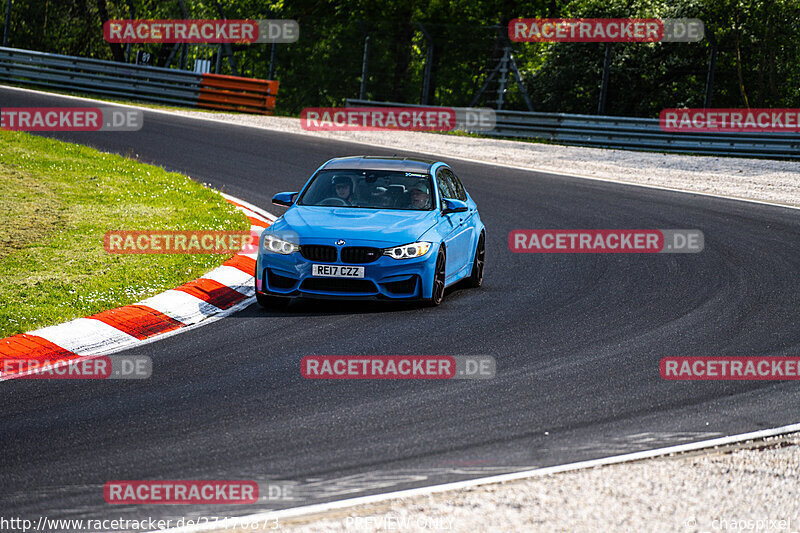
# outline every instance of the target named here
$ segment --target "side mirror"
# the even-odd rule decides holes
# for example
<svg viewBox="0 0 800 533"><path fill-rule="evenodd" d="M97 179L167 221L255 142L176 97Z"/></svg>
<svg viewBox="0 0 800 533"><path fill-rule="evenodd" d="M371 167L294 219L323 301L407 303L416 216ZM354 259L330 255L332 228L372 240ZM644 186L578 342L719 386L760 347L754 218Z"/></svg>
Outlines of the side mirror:
<svg viewBox="0 0 800 533"><path fill-rule="evenodd" d="M441 210L442 215L453 213L465 212L469 210L466 202L454 199L444 199L444 205Z"/></svg>
<svg viewBox="0 0 800 533"><path fill-rule="evenodd" d="M272 200L273 204L287 207L291 206L294 202L294 196L298 194L298 192L283 192L275 195Z"/></svg>

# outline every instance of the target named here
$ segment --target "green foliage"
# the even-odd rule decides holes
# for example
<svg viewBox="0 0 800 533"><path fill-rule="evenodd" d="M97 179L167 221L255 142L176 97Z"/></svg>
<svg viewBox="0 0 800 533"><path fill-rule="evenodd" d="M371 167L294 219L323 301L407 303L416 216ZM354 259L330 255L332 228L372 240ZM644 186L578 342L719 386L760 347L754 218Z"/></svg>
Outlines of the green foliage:
<svg viewBox="0 0 800 533"><path fill-rule="evenodd" d="M655 116L662 107L703 106L711 42L717 42L717 59L712 106L717 107L800 107L800 3L796 0L476 0L235 0L185 0L188 18L220 18L219 7L229 19L295 18L300 24L300 41L275 46L274 77L281 81L277 112L296 115L303 107L341 105L345 99L359 96L365 37L370 36L369 70L366 85L368 99L420 103L428 44L423 28L433 40L432 84L428 104L467 106L502 54L508 20L518 17L630 17L699 18L705 22L707 38L699 43L614 43L606 113L637 116ZM102 40L101 13L103 7L110 18L131 18L130 5L136 18L184 18L178 0L161 1L145 0L15 0L12 11L12 46L107 59L115 57L110 46ZM597 106L605 45L596 43L511 43L536 111L595 113ZM264 79L269 75L272 45L233 46L239 74ZM133 45L132 49L152 52L158 65L166 64L173 45ZM520 92L512 83L505 97L506 108L524 109ZM209 47L189 46L186 67L212 51ZM493 106L498 94L493 83L479 104ZM221 61L222 74L233 73L226 61ZM174 54L169 67L181 64L180 54Z"/></svg>

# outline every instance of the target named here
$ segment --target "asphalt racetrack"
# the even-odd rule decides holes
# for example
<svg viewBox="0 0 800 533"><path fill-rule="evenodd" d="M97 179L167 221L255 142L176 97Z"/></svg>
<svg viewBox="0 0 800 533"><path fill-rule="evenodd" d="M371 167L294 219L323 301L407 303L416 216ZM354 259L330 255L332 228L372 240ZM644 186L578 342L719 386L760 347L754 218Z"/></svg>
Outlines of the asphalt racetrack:
<svg viewBox="0 0 800 533"><path fill-rule="evenodd" d="M662 381L659 360L667 356L800 356L800 211L704 196L564 177L447 159L476 201L487 229L487 269L482 290L452 289L439 308L384 304L296 301L284 312L267 312L254 304L222 320L123 353L150 355L154 363L152 379L124 381L9 381L0 383L0 515L61 518L233 516L644 450L799 422L800 384L789 381ZM145 112L145 127L139 132L73 133L52 135L176 170L279 215L284 210L269 203L275 192L297 190L319 165L331 157L360 154L413 156L417 154ZM705 233L705 251L697 254L513 254L507 245L509 231L535 228L698 228ZM300 373L300 358L309 355L492 355L498 363L495 380L304 380ZM107 480L239 479L296 483L294 498L243 506L118 506L105 503L102 489ZM86 105L57 97L0 89L0 106Z"/></svg>

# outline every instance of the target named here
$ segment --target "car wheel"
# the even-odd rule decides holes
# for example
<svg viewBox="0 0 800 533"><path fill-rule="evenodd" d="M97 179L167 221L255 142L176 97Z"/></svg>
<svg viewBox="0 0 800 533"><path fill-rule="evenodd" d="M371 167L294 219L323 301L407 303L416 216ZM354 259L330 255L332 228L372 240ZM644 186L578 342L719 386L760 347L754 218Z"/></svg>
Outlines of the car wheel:
<svg viewBox="0 0 800 533"><path fill-rule="evenodd" d="M473 263L472 272L468 280L468 287L477 288L481 287L483 277L485 261L485 234L481 233L476 249L476 251Z"/></svg>
<svg viewBox="0 0 800 533"><path fill-rule="evenodd" d="M259 305L266 309L282 309L288 306L290 298L278 297L262 294L256 290L256 298Z"/></svg>
<svg viewBox="0 0 800 533"><path fill-rule="evenodd" d="M444 248L440 247L437 257L434 271L433 282L432 297L426 300L426 304L430 306L436 306L440 305L444 298L445 286L446 256Z"/></svg>

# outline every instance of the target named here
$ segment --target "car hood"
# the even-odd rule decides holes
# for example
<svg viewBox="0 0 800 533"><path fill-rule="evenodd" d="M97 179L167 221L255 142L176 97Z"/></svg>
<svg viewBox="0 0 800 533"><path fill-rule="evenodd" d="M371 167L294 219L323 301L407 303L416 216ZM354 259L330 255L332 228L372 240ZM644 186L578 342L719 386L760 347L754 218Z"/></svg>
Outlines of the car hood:
<svg viewBox="0 0 800 533"><path fill-rule="evenodd" d="M345 239L371 241L396 245L414 242L435 224L436 211L392 210L318 206L293 206L268 229L275 233L295 234L301 239Z"/></svg>

